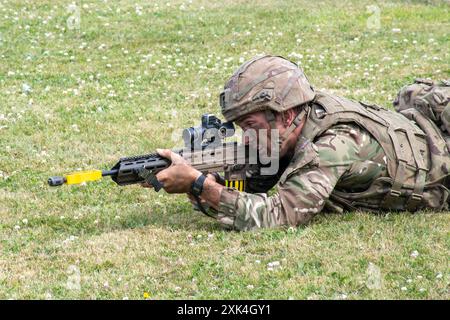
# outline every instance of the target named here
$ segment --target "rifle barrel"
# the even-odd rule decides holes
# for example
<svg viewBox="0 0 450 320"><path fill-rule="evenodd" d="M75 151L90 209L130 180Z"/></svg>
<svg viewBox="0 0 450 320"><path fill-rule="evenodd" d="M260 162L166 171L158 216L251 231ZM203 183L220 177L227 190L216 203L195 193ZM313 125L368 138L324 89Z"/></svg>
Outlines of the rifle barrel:
<svg viewBox="0 0 450 320"><path fill-rule="evenodd" d="M102 176L113 176L117 175L119 170L115 169L113 170L103 170L102 172Z"/></svg>

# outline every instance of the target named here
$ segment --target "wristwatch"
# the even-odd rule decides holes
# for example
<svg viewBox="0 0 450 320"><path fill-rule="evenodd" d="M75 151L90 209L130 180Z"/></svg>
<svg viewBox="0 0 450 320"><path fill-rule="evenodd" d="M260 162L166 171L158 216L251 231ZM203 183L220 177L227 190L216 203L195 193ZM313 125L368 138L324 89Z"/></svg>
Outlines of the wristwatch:
<svg viewBox="0 0 450 320"><path fill-rule="evenodd" d="M203 190L204 181L206 180L206 176L203 174L202 174L192 183L191 188L191 194L195 196L195 197L199 197L201 194Z"/></svg>

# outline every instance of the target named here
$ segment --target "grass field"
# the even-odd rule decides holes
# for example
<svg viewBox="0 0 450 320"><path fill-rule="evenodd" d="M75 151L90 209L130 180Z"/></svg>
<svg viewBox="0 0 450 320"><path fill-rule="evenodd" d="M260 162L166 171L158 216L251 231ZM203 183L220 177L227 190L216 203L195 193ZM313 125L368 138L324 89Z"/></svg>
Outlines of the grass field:
<svg viewBox="0 0 450 320"><path fill-rule="evenodd" d="M301 64L316 89L389 106L399 88L416 77L450 78L450 5L448 1L273 1L97 1L35 1L0 0L0 299L176 299L181 298L194 299L449 299L450 215L425 213L373 215L355 212L343 215L319 215L310 226L242 233L225 231L215 222L194 211L184 196L172 196L137 187L117 187L110 179L82 186L51 188L46 185L46 178L79 169L108 169L122 156L146 153L158 147L180 146L179 129L198 124L202 112L219 113L218 96L225 81L242 62L261 52L286 56Z"/></svg>

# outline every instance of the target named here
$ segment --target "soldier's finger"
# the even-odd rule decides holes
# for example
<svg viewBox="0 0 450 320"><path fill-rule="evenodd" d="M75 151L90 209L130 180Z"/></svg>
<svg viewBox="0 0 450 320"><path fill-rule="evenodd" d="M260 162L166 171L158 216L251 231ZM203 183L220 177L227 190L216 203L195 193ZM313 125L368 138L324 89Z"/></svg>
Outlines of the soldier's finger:
<svg viewBox="0 0 450 320"><path fill-rule="evenodd" d="M180 164L187 163L185 159L178 154L173 152L171 154L171 158L172 164Z"/></svg>
<svg viewBox="0 0 450 320"><path fill-rule="evenodd" d="M159 153L158 154L165 158L169 159L172 163L172 165L184 163L187 161L178 154L169 149L157 149L155 150Z"/></svg>
<svg viewBox="0 0 450 320"><path fill-rule="evenodd" d="M171 188L170 184L168 182L168 175L165 171L167 170L163 170L156 174L156 178L160 184L161 184L165 191L169 192Z"/></svg>
<svg viewBox="0 0 450 320"><path fill-rule="evenodd" d="M169 149L156 149L157 153L161 156L170 160L171 160L171 156L173 152Z"/></svg>

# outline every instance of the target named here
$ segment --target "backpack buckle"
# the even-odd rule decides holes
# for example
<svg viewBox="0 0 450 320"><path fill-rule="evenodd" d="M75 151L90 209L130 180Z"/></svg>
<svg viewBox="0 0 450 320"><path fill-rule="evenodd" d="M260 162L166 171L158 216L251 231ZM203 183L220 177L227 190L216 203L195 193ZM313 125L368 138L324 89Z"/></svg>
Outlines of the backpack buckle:
<svg viewBox="0 0 450 320"><path fill-rule="evenodd" d="M390 192L390 196L397 198L400 197L401 193L400 191L396 190L391 190Z"/></svg>
<svg viewBox="0 0 450 320"><path fill-rule="evenodd" d="M412 201L416 201L418 202L422 201L423 197L424 196L419 194L413 193L410 198Z"/></svg>

